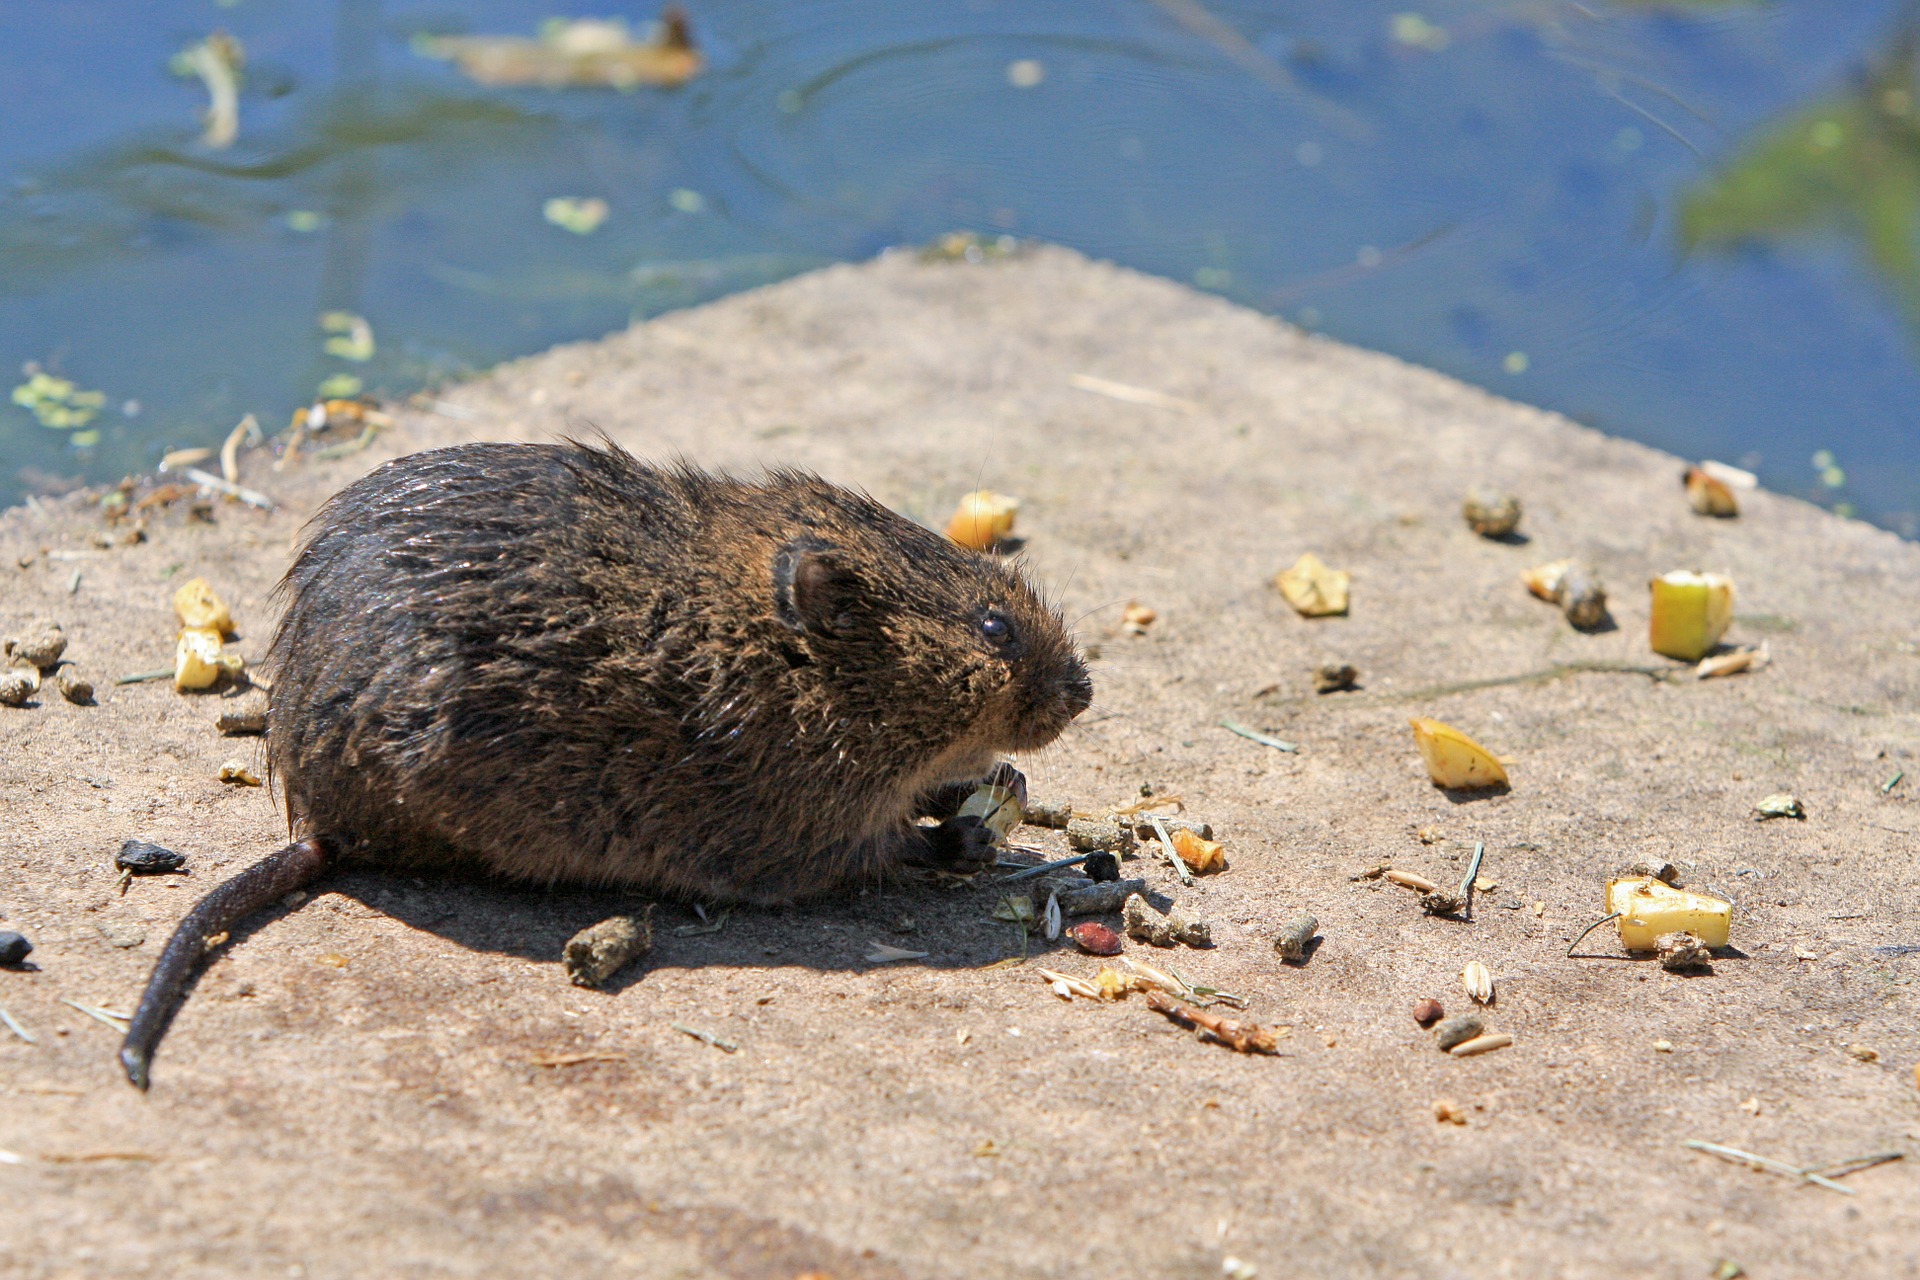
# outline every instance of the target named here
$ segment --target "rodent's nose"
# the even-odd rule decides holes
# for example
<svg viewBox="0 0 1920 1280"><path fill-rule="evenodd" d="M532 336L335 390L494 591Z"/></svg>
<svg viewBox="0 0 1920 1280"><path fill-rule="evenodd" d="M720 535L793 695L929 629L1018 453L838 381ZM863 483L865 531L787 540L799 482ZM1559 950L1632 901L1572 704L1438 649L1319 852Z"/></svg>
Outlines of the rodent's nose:
<svg viewBox="0 0 1920 1280"><path fill-rule="evenodd" d="M1090 706L1093 692L1093 686L1090 676L1084 667L1077 662L1062 686L1061 698L1069 719L1076 717Z"/></svg>

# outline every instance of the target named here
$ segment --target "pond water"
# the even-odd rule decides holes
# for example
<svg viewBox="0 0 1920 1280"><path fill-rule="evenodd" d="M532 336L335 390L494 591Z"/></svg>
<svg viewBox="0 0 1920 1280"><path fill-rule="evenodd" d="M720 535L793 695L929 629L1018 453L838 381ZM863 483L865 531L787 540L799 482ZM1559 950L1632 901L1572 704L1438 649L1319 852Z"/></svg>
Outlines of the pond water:
<svg viewBox="0 0 1920 1280"><path fill-rule="evenodd" d="M166 448L218 442L245 412L276 430L324 384L394 394L676 307L956 229L1041 238L1179 280L1681 454L1746 465L1772 486L1915 535L1920 520L1920 4L1890 0L1627 0L1256 4L1237 0L891 2L700 0L689 18L707 69L680 88L490 88L429 53L438 34L533 36L548 18L623 16L641 36L658 10L477 0L227 0L155 5L145 0L0 1L0 368L27 405L0 400L0 501L153 467ZM203 123L210 92L181 54L219 30L244 50L232 144L213 146Z"/></svg>

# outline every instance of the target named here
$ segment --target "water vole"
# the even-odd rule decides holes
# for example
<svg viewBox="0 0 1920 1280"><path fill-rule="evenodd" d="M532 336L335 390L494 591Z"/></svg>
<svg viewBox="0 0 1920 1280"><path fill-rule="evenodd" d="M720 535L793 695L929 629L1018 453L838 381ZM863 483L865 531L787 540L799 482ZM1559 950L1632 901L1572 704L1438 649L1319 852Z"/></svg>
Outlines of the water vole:
<svg viewBox="0 0 1920 1280"><path fill-rule="evenodd" d="M951 814L957 787L988 773L1002 753L1044 747L1090 702L1091 681L1062 620L1011 565L962 549L863 495L792 470L749 482L680 467L648 467L614 446L474 444L431 451L393 461L340 492L321 510L282 585L286 607L270 652L269 762L285 790L296 842L216 889L183 920L157 965L120 1055L130 1078L144 1088L149 1057L209 938L343 860L390 868L442 868L544 882L622 884L664 895L770 903L828 894L910 864L976 871L991 855L985 830Z"/></svg>

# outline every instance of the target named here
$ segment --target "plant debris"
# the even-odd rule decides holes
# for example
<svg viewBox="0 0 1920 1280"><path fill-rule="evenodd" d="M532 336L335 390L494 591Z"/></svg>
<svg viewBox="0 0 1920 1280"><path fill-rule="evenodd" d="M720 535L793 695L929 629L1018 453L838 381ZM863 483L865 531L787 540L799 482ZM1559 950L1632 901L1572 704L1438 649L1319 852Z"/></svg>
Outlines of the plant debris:
<svg viewBox="0 0 1920 1280"><path fill-rule="evenodd" d="M705 1044L729 1054L736 1053L739 1048L738 1044L708 1032L679 1023L670 1023L670 1027Z"/></svg>
<svg viewBox="0 0 1920 1280"><path fill-rule="evenodd" d="M1069 847L1078 850L1107 852L1117 855L1133 854L1136 850L1137 843L1132 826L1110 819L1073 818L1066 825L1066 837Z"/></svg>
<svg viewBox="0 0 1920 1280"><path fill-rule="evenodd" d="M1757 647L1740 648L1726 653L1702 658L1695 670L1695 677L1701 680L1747 672L1755 672L1765 669L1770 663L1770 654L1765 644Z"/></svg>
<svg viewBox="0 0 1920 1280"><path fill-rule="evenodd" d="M963 496L947 526L947 537L957 544L977 551L988 552L1011 537L1020 504L1019 499L985 490L979 490Z"/></svg>
<svg viewBox="0 0 1920 1280"><path fill-rule="evenodd" d="M28 667L21 667L0 672L0 706L24 707L40 688L41 680L38 671Z"/></svg>
<svg viewBox="0 0 1920 1280"><path fill-rule="evenodd" d="M1 647L8 661L31 667L43 673L56 667L67 646L65 634L57 622L44 619L36 621L24 634L7 638Z"/></svg>
<svg viewBox="0 0 1920 1280"><path fill-rule="evenodd" d="M1314 668L1311 681L1315 692L1322 695L1334 692L1351 690L1356 686L1359 676L1357 668L1351 664L1341 663L1337 664L1323 664Z"/></svg>
<svg viewBox="0 0 1920 1280"><path fill-rule="evenodd" d="M582 236L590 234L599 228L610 214L610 206L605 199L597 197L554 197L545 201L542 207L542 214L545 221L571 233Z"/></svg>
<svg viewBox="0 0 1920 1280"><path fill-rule="evenodd" d="M1310 946L1318 928L1317 918L1311 914L1303 913L1290 921L1277 932L1273 940L1274 949L1281 960L1290 963L1299 963L1305 960Z"/></svg>
<svg viewBox="0 0 1920 1280"><path fill-rule="evenodd" d="M1764 1172L1770 1172L1812 1183L1842 1194L1855 1195L1854 1190L1840 1184L1832 1179L1904 1158L1904 1152L1888 1152L1806 1168L1802 1168L1732 1147L1698 1140L1686 1140L1681 1144L1686 1148L1705 1153Z"/></svg>
<svg viewBox="0 0 1920 1280"><path fill-rule="evenodd" d="M1485 486L1476 488L1469 493L1463 503L1463 516L1470 529L1477 534L1492 539L1507 538L1518 529L1522 514L1521 503L1515 495Z"/></svg>
<svg viewBox="0 0 1920 1280"><path fill-rule="evenodd" d="M1464 1109L1456 1102L1450 1099L1441 1098L1434 1101L1432 1105L1432 1112L1436 1122L1464 1126L1467 1122L1467 1115Z"/></svg>
<svg viewBox="0 0 1920 1280"><path fill-rule="evenodd" d="M268 728L269 707L267 698L263 691L256 689L249 692L239 705L222 711L215 723L217 731L224 736L256 736L264 734Z"/></svg>
<svg viewBox="0 0 1920 1280"><path fill-rule="evenodd" d="M1561 607L1570 625L1579 630L1590 631L1604 626L1608 619L1607 594L1595 571L1571 560L1563 559L1538 566L1523 573L1522 581L1533 595Z"/></svg>
<svg viewBox="0 0 1920 1280"><path fill-rule="evenodd" d="M1697 514L1725 518L1737 516L1739 512L1738 502L1731 487L1704 467L1692 466L1684 472L1682 480L1691 509Z"/></svg>
<svg viewBox="0 0 1920 1280"><path fill-rule="evenodd" d="M1210 927L1205 920L1188 917L1177 904L1165 915L1152 907L1140 893L1136 892L1126 899L1122 908L1126 931L1129 936L1155 946L1168 947L1181 943L1191 947L1203 948L1212 946Z"/></svg>
<svg viewBox="0 0 1920 1280"><path fill-rule="evenodd" d="M1711 952L1697 935L1684 931L1674 931L1656 938L1655 951L1662 968L1672 972L1683 972L1711 967Z"/></svg>
<svg viewBox="0 0 1920 1280"><path fill-rule="evenodd" d="M1225 1017L1186 1003L1157 990L1145 993L1148 1007L1182 1026L1192 1029L1200 1039L1217 1043L1242 1053L1276 1054L1278 1038L1290 1032L1290 1028L1267 1030L1254 1023Z"/></svg>
<svg viewBox="0 0 1920 1280"><path fill-rule="evenodd" d="M591 988L600 986L627 964L650 953L653 947L653 904L648 904L642 912L620 914L601 921L575 934L563 947L563 964L572 985Z"/></svg>
<svg viewBox="0 0 1920 1280"><path fill-rule="evenodd" d="M1348 613L1351 575L1344 571L1330 569L1313 552L1303 554L1292 567L1277 575L1273 582L1291 606L1304 617L1339 616Z"/></svg>
<svg viewBox="0 0 1920 1280"><path fill-rule="evenodd" d="M262 779L243 761L231 760L221 766L218 777L221 782L237 786L258 787L262 785Z"/></svg>
<svg viewBox="0 0 1920 1280"><path fill-rule="evenodd" d="M65 701L76 706L90 706L95 704L95 690L91 681L75 673L63 670L56 678L56 687Z"/></svg>
<svg viewBox="0 0 1920 1280"><path fill-rule="evenodd" d="M868 963L890 963L928 958L929 952L898 948L876 941L869 941L869 950L863 958Z"/></svg>
<svg viewBox="0 0 1920 1280"><path fill-rule="evenodd" d="M643 41L634 40L626 23L619 19L553 19L544 24L537 39L492 36L420 37L413 42L415 51L429 58L451 61L472 81L488 87L605 88L628 91L644 86L670 88L684 84L703 70L704 60L693 44L685 13L676 6L663 11L657 33Z"/></svg>
<svg viewBox="0 0 1920 1280"><path fill-rule="evenodd" d="M1230 732L1254 742L1284 752L1298 752L1299 748L1296 744L1253 729L1232 719L1222 719L1219 724Z"/></svg>
<svg viewBox="0 0 1920 1280"><path fill-rule="evenodd" d="M1789 793L1775 793L1765 797L1754 806L1755 819L1761 821L1779 818L1806 819L1806 813L1802 804L1796 797Z"/></svg>
<svg viewBox="0 0 1920 1280"><path fill-rule="evenodd" d="M1130 635L1143 636L1147 634L1149 627L1158 619L1157 611L1136 601L1129 601L1124 609L1120 626L1122 631Z"/></svg>
<svg viewBox="0 0 1920 1280"><path fill-rule="evenodd" d="M203 145L213 150L225 150L236 142L239 126L238 90L245 59L242 43L226 32L218 31L176 54L170 63L170 69L178 76L199 78L208 93L209 103L204 119Z"/></svg>
<svg viewBox="0 0 1920 1280"><path fill-rule="evenodd" d="M1129 898L1147 893L1147 885L1144 879L1130 878L1091 884L1082 888L1068 890L1060 895L1060 903L1063 911L1070 916L1101 914L1122 910Z"/></svg>

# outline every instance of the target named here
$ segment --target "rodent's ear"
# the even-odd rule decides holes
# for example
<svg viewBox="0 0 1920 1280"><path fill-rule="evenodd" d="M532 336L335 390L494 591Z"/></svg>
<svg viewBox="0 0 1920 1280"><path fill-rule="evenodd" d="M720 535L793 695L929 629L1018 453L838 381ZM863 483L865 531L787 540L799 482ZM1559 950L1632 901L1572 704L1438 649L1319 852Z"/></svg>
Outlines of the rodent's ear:
<svg viewBox="0 0 1920 1280"><path fill-rule="evenodd" d="M862 587L855 573L838 562L831 545L812 539L802 539L782 548L773 561L773 583L776 615L782 623L793 630L829 633L844 628L848 611L857 600Z"/></svg>

